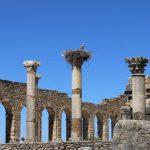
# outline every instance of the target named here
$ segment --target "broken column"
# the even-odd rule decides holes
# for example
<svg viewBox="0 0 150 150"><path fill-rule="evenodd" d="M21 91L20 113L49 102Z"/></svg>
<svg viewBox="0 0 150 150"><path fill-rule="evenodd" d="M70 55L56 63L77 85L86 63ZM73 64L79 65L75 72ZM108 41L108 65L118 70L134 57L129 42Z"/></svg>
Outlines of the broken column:
<svg viewBox="0 0 150 150"><path fill-rule="evenodd" d="M130 69L130 70L132 73L132 101L133 119L136 120L145 120L145 110L146 106L145 97L145 77L144 73L145 69L144 69L148 62L148 59L146 58L140 57L136 57L138 58L127 58L126 61L129 65L128 65Z"/></svg>
<svg viewBox="0 0 150 150"><path fill-rule="evenodd" d="M91 58L91 54L89 52L85 51L84 46L80 46L82 47L79 49L73 49L66 52L64 52L64 56L68 63L70 63L72 66L72 125L71 136L71 140L77 142L77 141L81 141L82 137L82 107L81 109L82 101L82 77L81 72L82 64L90 58Z"/></svg>
<svg viewBox="0 0 150 150"><path fill-rule="evenodd" d="M36 71L37 67L41 64L39 62L35 61L26 61L23 63L26 68L27 72L27 97L26 101L27 111L27 119L26 130L27 128L26 135L26 142L35 142L36 140Z"/></svg>

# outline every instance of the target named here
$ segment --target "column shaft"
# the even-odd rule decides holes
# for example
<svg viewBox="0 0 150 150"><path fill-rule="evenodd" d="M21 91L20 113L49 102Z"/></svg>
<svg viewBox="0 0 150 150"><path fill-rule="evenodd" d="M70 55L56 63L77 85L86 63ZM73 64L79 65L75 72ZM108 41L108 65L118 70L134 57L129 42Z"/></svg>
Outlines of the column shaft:
<svg viewBox="0 0 150 150"><path fill-rule="evenodd" d="M32 70L28 72L27 75L27 103L26 101L27 109L27 135L26 135L27 137L26 142L35 142L36 140L36 133L35 135L36 129L36 103L35 105L36 101L36 74L34 70Z"/></svg>
<svg viewBox="0 0 150 150"><path fill-rule="evenodd" d="M132 99L133 115L133 119L139 119L137 120L145 119L145 108L146 104L145 99L145 76L143 75L139 75L140 74L136 75L132 75Z"/></svg>
<svg viewBox="0 0 150 150"><path fill-rule="evenodd" d="M74 141L80 141L82 136L82 116L81 107L82 101L81 103L82 91L81 71L81 67L77 66L73 66L72 73L72 128L71 139Z"/></svg>

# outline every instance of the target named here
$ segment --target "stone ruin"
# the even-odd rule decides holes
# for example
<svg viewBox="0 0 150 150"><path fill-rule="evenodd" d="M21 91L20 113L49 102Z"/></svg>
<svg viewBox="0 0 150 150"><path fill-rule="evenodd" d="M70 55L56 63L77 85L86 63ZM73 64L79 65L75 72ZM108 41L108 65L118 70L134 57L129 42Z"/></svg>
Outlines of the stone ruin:
<svg viewBox="0 0 150 150"><path fill-rule="evenodd" d="M132 73L132 78L129 78L129 82L124 93L118 97L111 99L105 99L101 104L97 104L82 102L82 77L81 72L82 68L82 64L90 58L91 58L91 53L87 52L83 46L77 50L75 49L67 51L64 54L65 59L72 65L72 98L69 98L66 93L62 93L55 91L38 88L38 81L42 77L36 74L37 67L41 64L37 61L25 61L24 65L27 71L27 83L22 83L0 80L0 101L5 108L6 112L6 144L0 144L0 150L7 149L15 150L18 149L38 149L42 150L47 149L77 149L84 150L82 149L90 150L94 149L107 150L127 150L142 149L146 150L150 149L150 127L149 123L150 117L150 79L148 76L144 77L144 67L148 64L148 59L142 57L126 59ZM49 114L49 122L48 143L42 143L41 138L42 132L41 127L42 111L46 108ZM25 105L27 109L27 125L26 138L23 144L21 143L20 130L21 110ZM61 137L61 114L64 110L66 114L66 142L62 142ZM112 119L113 140L109 142L109 129L108 118ZM98 139L95 139L94 134L94 119L97 115L98 123L97 121L98 133Z"/></svg>

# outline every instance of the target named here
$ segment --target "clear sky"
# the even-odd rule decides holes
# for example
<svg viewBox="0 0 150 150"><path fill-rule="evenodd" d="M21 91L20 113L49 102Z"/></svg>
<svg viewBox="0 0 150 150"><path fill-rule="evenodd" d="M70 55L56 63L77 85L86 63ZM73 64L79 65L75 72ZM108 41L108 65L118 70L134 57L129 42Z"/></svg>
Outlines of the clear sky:
<svg viewBox="0 0 150 150"><path fill-rule="evenodd" d="M72 48L79 48L81 43L84 43L87 49L90 50L93 56L91 60L83 66L83 101L86 101L96 103L100 103L103 98L110 98L122 94L127 83L127 79L130 75L129 69L125 63L123 58L135 56L142 56L149 57L150 53L150 0L0 0L0 50L1 54L0 61L0 79L13 80L13 81L26 82L26 71L22 64L24 60L35 59L40 61L41 65L38 69L38 73L42 75L39 85L40 88L52 89L67 93L71 96L71 68L61 55L63 51ZM146 69L146 74L150 74L150 65Z"/></svg>

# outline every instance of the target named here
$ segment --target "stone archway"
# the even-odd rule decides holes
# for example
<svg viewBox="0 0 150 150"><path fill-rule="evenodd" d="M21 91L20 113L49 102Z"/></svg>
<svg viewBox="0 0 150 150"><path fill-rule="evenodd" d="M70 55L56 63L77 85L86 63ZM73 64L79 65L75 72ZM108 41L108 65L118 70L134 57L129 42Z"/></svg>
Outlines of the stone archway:
<svg viewBox="0 0 150 150"><path fill-rule="evenodd" d="M11 138L11 131L13 119L12 106L11 101L10 103L9 99L3 99L0 101L3 106L4 106L6 114L6 126L5 141L6 143L10 143L12 141Z"/></svg>

